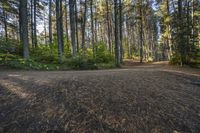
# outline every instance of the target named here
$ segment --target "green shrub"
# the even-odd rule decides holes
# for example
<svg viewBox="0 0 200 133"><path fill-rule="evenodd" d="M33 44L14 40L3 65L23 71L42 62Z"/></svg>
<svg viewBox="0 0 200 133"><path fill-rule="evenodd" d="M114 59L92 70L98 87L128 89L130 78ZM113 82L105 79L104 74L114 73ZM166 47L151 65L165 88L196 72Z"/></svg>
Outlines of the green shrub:
<svg viewBox="0 0 200 133"><path fill-rule="evenodd" d="M80 70L93 69L97 69L97 67L94 60L92 58L88 58L85 56L79 55L79 54L76 56L71 58L66 61L66 65L72 69Z"/></svg>
<svg viewBox="0 0 200 133"><path fill-rule="evenodd" d="M37 62L32 59L24 59L19 56L14 55L10 54L0 54L0 63L1 65L5 65L9 67L18 69L33 70L55 70L59 69L59 66L55 64L45 64Z"/></svg>
<svg viewBox="0 0 200 133"><path fill-rule="evenodd" d="M31 56L35 61L43 63L56 63L56 65L59 61L58 46L55 44L51 44L53 45L48 46L50 45L39 45L37 48L31 49ZM71 57L71 53L68 47L68 46L65 45L64 53L64 57L62 58L69 58Z"/></svg>
<svg viewBox="0 0 200 133"><path fill-rule="evenodd" d="M95 62L98 63L108 63L114 61L114 56L110 54L110 52L106 49L106 45L102 42L101 41L98 45L97 43L96 49L96 53Z"/></svg>
<svg viewBox="0 0 200 133"><path fill-rule="evenodd" d="M21 49L20 46L19 42L17 40L11 39L0 38L0 53L6 53L15 54L19 54Z"/></svg>

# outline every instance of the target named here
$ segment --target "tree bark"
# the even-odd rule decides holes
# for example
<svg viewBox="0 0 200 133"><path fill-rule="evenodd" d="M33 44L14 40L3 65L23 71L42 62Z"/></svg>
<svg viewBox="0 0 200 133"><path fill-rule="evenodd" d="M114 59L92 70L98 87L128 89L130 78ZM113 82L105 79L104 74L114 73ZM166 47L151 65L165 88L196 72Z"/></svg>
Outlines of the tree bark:
<svg viewBox="0 0 200 133"><path fill-rule="evenodd" d="M69 38L68 29L68 13L67 4L67 0L65 0L65 24L66 36L67 42L69 42Z"/></svg>
<svg viewBox="0 0 200 133"><path fill-rule="evenodd" d="M49 0L49 43L51 46L52 42L52 0Z"/></svg>
<svg viewBox="0 0 200 133"><path fill-rule="evenodd" d="M70 23L71 33L71 37L72 51L72 55L75 56L76 54L76 37L75 39L76 35L75 30L76 29L75 18L75 0L69 0L69 4L70 14Z"/></svg>
<svg viewBox="0 0 200 133"><path fill-rule="evenodd" d="M118 0L114 0L114 5L115 19L115 62L117 67L121 66L120 65L120 41L119 26L119 15L118 4Z"/></svg>
<svg viewBox="0 0 200 133"><path fill-rule="evenodd" d="M87 11L87 0L85 0L84 6L84 10L82 20L82 49L85 49L85 31L86 21L87 17L86 19Z"/></svg>
<svg viewBox="0 0 200 133"><path fill-rule="evenodd" d="M63 31L62 16L62 0L56 0L56 19L57 33L58 48L58 49L60 60L61 63L62 61L62 60L64 49L63 35Z"/></svg>
<svg viewBox="0 0 200 133"><path fill-rule="evenodd" d="M33 6L34 12L34 22L33 27L34 25L34 34L33 38L34 42L34 47L37 47L37 20L36 19L37 15L36 17L37 13L37 0L34 0Z"/></svg>
<svg viewBox="0 0 200 133"><path fill-rule="evenodd" d="M4 27L5 37L6 41L8 38L7 25L7 15L5 10L3 6L3 19Z"/></svg>
<svg viewBox="0 0 200 133"><path fill-rule="evenodd" d="M107 15L106 13L107 23L107 35L108 33L107 37L108 35L108 41L109 49L110 55L112 50L111 49L111 44L112 46L111 41L111 36L110 38L111 34L110 26L109 15L109 5L108 0L106 0L106 5L107 13L106 11Z"/></svg>
<svg viewBox="0 0 200 133"><path fill-rule="evenodd" d="M143 61L143 19L142 6L142 0L140 2L140 10L139 8L140 12L140 63L144 62Z"/></svg>
<svg viewBox="0 0 200 133"><path fill-rule="evenodd" d="M77 52L79 52L79 41L78 28L78 12L76 0L75 1L75 22L76 36L76 41L77 45L76 43L77 47Z"/></svg>
<svg viewBox="0 0 200 133"><path fill-rule="evenodd" d="M20 12L19 15L20 31L20 36L21 42L23 46L23 57L25 58L29 58L29 47L28 32L28 23L27 8L27 0L20 0L19 11Z"/></svg>
<svg viewBox="0 0 200 133"><path fill-rule="evenodd" d="M93 0L91 0L90 4L91 18L91 31L92 37L91 35L92 40L91 44L92 43L93 52L93 56L94 58L96 53L95 50L94 37L94 29L93 16Z"/></svg>

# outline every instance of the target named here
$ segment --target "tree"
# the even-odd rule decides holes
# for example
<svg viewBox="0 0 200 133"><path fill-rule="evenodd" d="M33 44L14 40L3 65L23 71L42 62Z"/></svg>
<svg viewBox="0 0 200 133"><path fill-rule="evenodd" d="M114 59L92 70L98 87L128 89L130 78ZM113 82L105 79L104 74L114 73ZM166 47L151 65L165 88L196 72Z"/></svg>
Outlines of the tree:
<svg viewBox="0 0 200 133"><path fill-rule="evenodd" d="M143 4L142 6L142 0L138 1L141 3L139 3L139 7L140 21L140 63L144 62L143 61L143 40L144 42L143 37L143 13L142 8Z"/></svg>
<svg viewBox="0 0 200 133"><path fill-rule="evenodd" d="M60 60L61 61L62 61L64 50L63 34L63 30L62 15L62 0L56 0L56 20L57 34L58 49Z"/></svg>
<svg viewBox="0 0 200 133"><path fill-rule="evenodd" d="M94 37L94 28L93 15L93 0L90 1L90 6L91 20L91 40L93 52L93 57L95 57L95 50Z"/></svg>
<svg viewBox="0 0 200 133"><path fill-rule="evenodd" d="M20 12L19 16L20 32L20 36L23 47L23 57L25 58L29 58L29 46L28 31L28 21L27 17L28 19L27 12L27 0L20 0L19 9L19 14Z"/></svg>
<svg viewBox="0 0 200 133"><path fill-rule="evenodd" d="M120 64L120 41L119 26L119 5L118 0L114 0L114 9L115 13L114 11L115 15L115 60L116 66L118 66L119 68Z"/></svg>
<svg viewBox="0 0 200 133"><path fill-rule="evenodd" d="M85 0L84 5L84 10L82 16L82 47L81 45L82 49L85 49L85 31L87 16L86 17L87 13L87 0ZM82 3L81 2L81 4L82 4Z"/></svg>
<svg viewBox="0 0 200 133"><path fill-rule="evenodd" d="M76 35L75 30L76 30L75 15L75 2L77 1L73 0L69 0L69 4L70 16L70 23L71 33L71 37L72 51L72 55L75 56L76 54L76 48L77 50L76 43Z"/></svg>
<svg viewBox="0 0 200 133"><path fill-rule="evenodd" d="M32 37L33 41L33 46L36 47L37 47L37 22L36 17L37 19L37 12L36 14L37 10L37 0L33 0L33 18L34 16L33 21L33 39Z"/></svg>
<svg viewBox="0 0 200 133"><path fill-rule="evenodd" d="M52 44L52 0L49 0L49 44Z"/></svg>

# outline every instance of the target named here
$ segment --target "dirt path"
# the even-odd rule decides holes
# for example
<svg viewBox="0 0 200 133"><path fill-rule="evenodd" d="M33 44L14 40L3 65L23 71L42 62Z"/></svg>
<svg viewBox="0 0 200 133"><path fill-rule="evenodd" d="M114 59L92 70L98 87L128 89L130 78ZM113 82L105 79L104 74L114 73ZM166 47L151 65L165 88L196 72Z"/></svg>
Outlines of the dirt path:
<svg viewBox="0 0 200 133"><path fill-rule="evenodd" d="M165 63L159 64L154 64L130 66L123 69L91 71L67 71L49 72L27 71L0 71L0 132L75 132L100 132L109 132L151 133L200 133L200 74L199 70L174 67L166 65Z"/></svg>

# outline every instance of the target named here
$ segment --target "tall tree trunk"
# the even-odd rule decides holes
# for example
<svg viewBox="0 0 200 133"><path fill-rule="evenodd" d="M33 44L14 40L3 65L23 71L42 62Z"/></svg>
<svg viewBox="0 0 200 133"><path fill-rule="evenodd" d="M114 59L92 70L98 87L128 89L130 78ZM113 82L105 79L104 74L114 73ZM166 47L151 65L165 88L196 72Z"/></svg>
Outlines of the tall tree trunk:
<svg viewBox="0 0 200 133"><path fill-rule="evenodd" d="M34 34L33 38L34 42L34 47L37 47L37 19L36 21L37 15L36 17L37 11L37 0L34 0L33 6L34 10L34 25L33 23L34 27Z"/></svg>
<svg viewBox="0 0 200 133"><path fill-rule="evenodd" d="M180 53L181 59L181 67L185 62L185 57L184 50L185 52L184 47L184 42L185 44L183 37L183 30L182 32L183 28L182 15L183 6L182 8L182 0L178 0L178 23L179 21L178 26L178 48Z"/></svg>
<svg viewBox="0 0 200 133"><path fill-rule="evenodd" d="M122 34L123 31L122 30L123 22L122 18L123 20L122 15L122 2L123 1L119 0L119 27L120 41L120 61L122 64L123 60L123 43L122 45L123 39L123 32Z"/></svg>
<svg viewBox="0 0 200 133"><path fill-rule="evenodd" d="M115 19L115 60L116 66L118 66L119 68L120 64L120 41L119 26L119 15L118 4L118 0L114 0L114 5Z"/></svg>
<svg viewBox="0 0 200 133"><path fill-rule="evenodd" d="M46 35L47 37L46 28L46 22L45 18L46 20L45 15L46 15L44 11L44 18L43 16L44 22L44 33L45 45L47 45L47 40Z"/></svg>
<svg viewBox="0 0 200 133"><path fill-rule="evenodd" d="M66 35L67 43L69 40L68 27L68 11L67 4L67 0L65 0L65 25Z"/></svg>
<svg viewBox="0 0 200 133"><path fill-rule="evenodd" d="M52 0L49 0L49 43L51 46L52 42Z"/></svg>
<svg viewBox="0 0 200 133"><path fill-rule="evenodd" d="M6 41L8 38L7 25L7 14L4 8L6 7L3 7L3 19L4 27L5 37Z"/></svg>
<svg viewBox="0 0 200 133"><path fill-rule="evenodd" d="M109 13L109 5L108 0L106 0L106 5L107 13L106 11L107 15L106 13L107 23L107 33L108 31L107 35L108 33L107 37L108 35L108 41L109 51L111 54L111 44L112 46L111 41L111 36L110 38L111 34L110 26Z"/></svg>
<svg viewBox="0 0 200 133"><path fill-rule="evenodd" d="M60 62L62 62L63 52L64 52L64 48L63 45L64 47L63 38L63 31L62 16L62 0L56 0L56 19L57 33L58 46L58 50L60 59Z"/></svg>
<svg viewBox="0 0 200 133"><path fill-rule="evenodd" d="M140 10L139 8L140 12L139 10L140 14L140 63L144 62L143 61L143 19L142 6L142 0L140 0L140 6L139 4L140 8L139 6Z"/></svg>
<svg viewBox="0 0 200 133"><path fill-rule="evenodd" d="M76 0L75 1L75 20L76 28L75 26L76 30L76 38L77 48L77 52L79 52L79 41L78 28L78 13L77 4Z"/></svg>
<svg viewBox="0 0 200 133"><path fill-rule="evenodd" d="M29 58L29 47L28 32L28 22L27 7L27 0L20 0L19 11L20 12L19 15L20 32L20 36L21 42L23 46L23 57L25 58Z"/></svg>
<svg viewBox="0 0 200 133"><path fill-rule="evenodd" d="M92 37L91 35L92 40L91 44L92 43L93 52L93 56L94 58L96 53L95 50L94 37L94 29L93 16L93 0L91 0L90 5L91 19L91 29Z"/></svg>
<svg viewBox="0 0 200 133"><path fill-rule="evenodd" d="M69 0L69 4L70 16L70 21L71 35L72 50L72 55L75 56L76 54L76 35L75 31L76 27L75 20L75 0Z"/></svg>
<svg viewBox="0 0 200 133"><path fill-rule="evenodd" d="M172 50L171 37L171 25L169 22L167 25L167 31L168 29L167 33L168 31L167 42L168 46L167 44L168 48L168 57L169 61L172 55ZM169 0L166 0L167 11L167 15L170 16L170 9Z"/></svg>
<svg viewBox="0 0 200 133"><path fill-rule="evenodd" d="M87 11L87 0L85 0L84 6L84 10L82 20L82 49L85 49L85 31L86 21L87 17L86 19Z"/></svg>
<svg viewBox="0 0 200 133"><path fill-rule="evenodd" d="M33 40L34 34L34 30L33 23L34 25L33 16L33 0L31 0L31 13L30 11L31 17L31 38L32 48L34 48L34 38Z"/></svg>

